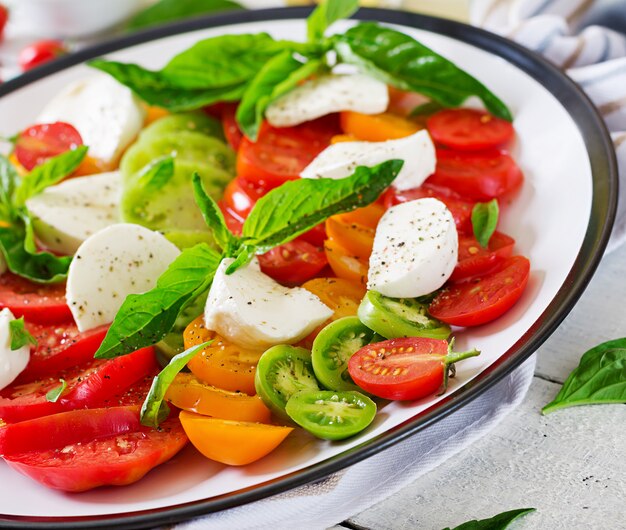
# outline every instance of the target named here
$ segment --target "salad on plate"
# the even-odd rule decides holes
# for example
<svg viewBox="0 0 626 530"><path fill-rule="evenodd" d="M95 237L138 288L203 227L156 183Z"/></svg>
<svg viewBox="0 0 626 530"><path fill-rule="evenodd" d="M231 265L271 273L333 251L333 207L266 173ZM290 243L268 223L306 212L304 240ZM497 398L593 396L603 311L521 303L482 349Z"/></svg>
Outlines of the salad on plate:
<svg viewBox="0 0 626 530"><path fill-rule="evenodd" d="M507 150L515 135L510 111L496 95L468 73L407 35L377 23L359 23L340 35L327 32L331 24L356 12L356 0L328 0L310 14L306 42L277 40L265 33L220 36L204 39L171 59L160 71L99 58L88 63L100 72L71 84L49 101L34 124L15 135L10 156L0 158L0 454L9 466L49 487L72 492L135 482L190 443L207 458L227 465L244 466L268 455L296 428L328 441L342 440L367 430L386 400L416 401L445 392L456 363L480 354L479 350L455 351L453 334L498 319L518 301L529 278L530 260L515 253L515 240L497 229L499 210L514 200L524 176Z"/></svg>

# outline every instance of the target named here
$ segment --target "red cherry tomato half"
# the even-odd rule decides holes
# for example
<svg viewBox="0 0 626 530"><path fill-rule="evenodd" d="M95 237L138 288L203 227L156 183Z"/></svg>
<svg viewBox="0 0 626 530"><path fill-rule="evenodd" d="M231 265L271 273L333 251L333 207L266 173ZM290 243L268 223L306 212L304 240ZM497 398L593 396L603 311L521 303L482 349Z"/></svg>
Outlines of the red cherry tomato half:
<svg viewBox="0 0 626 530"><path fill-rule="evenodd" d="M496 148L510 141L514 135L514 130L511 122L495 117L487 112L473 109L447 109L438 112L428 118L427 123L427 128L435 143L454 149L465 150L478 150Z"/></svg>
<svg viewBox="0 0 626 530"><path fill-rule="evenodd" d="M327 264L325 252L321 249L301 240L295 240L275 248L258 257L262 271L280 283L291 284L300 284L316 276Z"/></svg>
<svg viewBox="0 0 626 530"><path fill-rule="evenodd" d="M4 37L4 31L8 18L8 10L5 5L0 4L0 41L1 43Z"/></svg>
<svg viewBox="0 0 626 530"><path fill-rule="evenodd" d="M18 60L22 71L26 71L52 60L60 56L67 54L67 50L63 42L56 40L41 40L27 46L20 51Z"/></svg>
<svg viewBox="0 0 626 530"><path fill-rule="evenodd" d="M522 256L514 256L507 259L503 264L501 269L490 274L461 283L453 284L441 291L430 304L429 311L432 316L450 325L463 326L475 326L489 322L499 317L512 307L522 295L528 281L530 266L529 260Z"/></svg>
<svg viewBox="0 0 626 530"><path fill-rule="evenodd" d="M237 104L227 104L222 108L221 117L224 134L230 146L236 151L239 149L243 136L243 135L238 125L235 117L237 108Z"/></svg>
<svg viewBox="0 0 626 530"><path fill-rule="evenodd" d="M486 274L492 271L501 265L505 259L511 256L515 242L514 239L500 232L495 232L490 239L487 248L482 247L478 242L474 236L465 235L459 234L458 262L450 278L451 281L460 281L469 278Z"/></svg>
<svg viewBox="0 0 626 530"><path fill-rule="evenodd" d="M348 364L349 374L357 385L373 395L387 399L400 400L408 400L417 399L434 394L444 382L445 358L448 352L448 344L446 340L412 337L389 340L365 346L352 355Z"/></svg>
<svg viewBox="0 0 626 530"><path fill-rule="evenodd" d="M504 153L494 150L473 153L439 149L437 153L437 165L435 173L427 179L427 184L446 187L453 190L465 198L480 201L486 201L499 197L515 190L522 184L523 178L522 172L511 157Z"/></svg>
<svg viewBox="0 0 626 530"><path fill-rule="evenodd" d="M16 318L24 316L27 321L45 324L64 323L72 320L72 315L65 301L65 283L53 284L37 284L7 272L0 276L0 308L9 308Z"/></svg>
<svg viewBox="0 0 626 530"><path fill-rule="evenodd" d="M29 171L51 158L83 144L82 138L80 134L72 125L62 122L57 122L50 124L38 124L30 127L20 133L15 144L15 155L20 164Z"/></svg>

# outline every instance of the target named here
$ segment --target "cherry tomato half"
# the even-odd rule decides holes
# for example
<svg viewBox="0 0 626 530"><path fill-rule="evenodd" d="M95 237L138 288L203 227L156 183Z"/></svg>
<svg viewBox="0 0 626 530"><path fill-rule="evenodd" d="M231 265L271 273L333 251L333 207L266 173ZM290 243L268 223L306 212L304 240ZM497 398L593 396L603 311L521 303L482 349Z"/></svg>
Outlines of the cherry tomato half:
<svg viewBox="0 0 626 530"><path fill-rule="evenodd" d="M402 138L413 134L422 129L420 125L403 117L394 114L386 113L371 115L362 114L355 112L346 111L341 113L341 127L344 133L353 136L362 141L380 142L389 140Z"/></svg>
<svg viewBox="0 0 626 530"><path fill-rule="evenodd" d="M512 255L515 240L507 235L496 231L491 237L487 248L482 247L478 242L474 236L459 235L458 262L449 280L456 282L476 276L483 275L492 271L503 263L505 259Z"/></svg>
<svg viewBox="0 0 626 530"><path fill-rule="evenodd" d="M257 256L262 271L280 283L289 284L300 284L316 276L328 263L326 256L323 250L305 241L295 240L274 248L265 254Z"/></svg>
<svg viewBox="0 0 626 530"><path fill-rule="evenodd" d="M4 37L4 31L8 18L8 10L5 5L0 4L0 42L2 42Z"/></svg>
<svg viewBox="0 0 626 530"><path fill-rule="evenodd" d="M22 71L26 71L52 60L60 56L67 54L67 50L65 46L61 41L55 40L41 40L27 46L20 51L18 59Z"/></svg>
<svg viewBox="0 0 626 530"><path fill-rule="evenodd" d="M82 145L83 145L82 137L75 127L65 122L57 122L49 124L39 124L31 126L20 133L15 144L15 154L17 159L22 166L29 171L41 164L50 158Z"/></svg>

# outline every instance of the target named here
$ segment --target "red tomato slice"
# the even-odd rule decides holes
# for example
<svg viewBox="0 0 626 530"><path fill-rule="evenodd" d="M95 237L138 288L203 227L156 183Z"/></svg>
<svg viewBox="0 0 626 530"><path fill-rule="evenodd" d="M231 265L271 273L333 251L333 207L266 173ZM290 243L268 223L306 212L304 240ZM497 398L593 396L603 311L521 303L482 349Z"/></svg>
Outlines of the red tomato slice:
<svg viewBox="0 0 626 530"><path fill-rule="evenodd" d="M438 149L437 154L437 165L435 173L428 178L427 182L432 185L450 188L465 198L480 201L485 201L502 196L517 189L523 183L523 174L512 158L505 153L493 150L473 153Z"/></svg>
<svg viewBox="0 0 626 530"><path fill-rule="evenodd" d="M514 256L507 259L500 270L484 276L461 283L453 284L436 296L429 306L429 311L432 316L451 325L462 326L475 326L489 322L499 317L512 307L522 295L528 281L530 266L529 260L522 256Z"/></svg>
<svg viewBox="0 0 626 530"><path fill-rule="evenodd" d="M15 155L20 164L29 171L41 164L50 158L82 145L83 141L81 135L72 125L62 122L56 122L49 124L38 124L30 127L20 133L15 144Z"/></svg>
<svg viewBox="0 0 626 530"><path fill-rule="evenodd" d="M427 128L435 143L454 149L465 150L478 150L496 148L510 141L514 135L514 128L510 122L496 117L487 112L473 109L448 109L437 112L427 119Z"/></svg>
<svg viewBox="0 0 626 530"><path fill-rule="evenodd" d="M365 346L352 355L348 364L349 374L357 385L373 395L387 399L400 400L409 400L421 398L435 393L444 382L445 358L448 352L448 341L426 338L409 337L389 340Z"/></svg>
<svg viewBox="0 0 626 530"><path fill-rule="evenodd" d="M64 323L73 319L65 298L65 284L37 284L10 273L6 273L0 276L0 308L9 308L16 318L24 316L27 321L45 324Z"/></svg>
<svg viewBox="0 0 626 530"><path fill-rule="evenodd" d="M239 149L243 136L243 135L238 125L235 117L238 104L232 103L234 104L225 104L221 113L221 117L224 134L230 146L236 151Z"/></svg>
<svg viewBox="0 0 626 530"><path fill-rule="evenodd" d="M73 322L56 325L50 325L32 324L27 322L26 327L37 341L37 345L31 347L31 353L29 362L26 368L18 377L14 384L20 384L33 381L58 372L89 363L93 360L93 356L102 342L109 326L103 326L80 333Z"/></svg>
<svg viewBox="0 0 626 530"><path fill-rule="evenodd" d="M504 261L512 255L513 247L515 243L514 239L500 232L495 231L489 241L488 248L485 248L480 245L474 236L459 235L459 239L458 262L450 278L451 281L458 281L477 276L483 275L488 273L499 267Z"/></svg>
<svg viewBox="0 0 626 530"><path fill-rule="evenodd" d="M300 284L316 276L327 264L325 252L321 249L301 240L295 240L275 248L258 257L262 271L280 283L293 284Z"/></svg>

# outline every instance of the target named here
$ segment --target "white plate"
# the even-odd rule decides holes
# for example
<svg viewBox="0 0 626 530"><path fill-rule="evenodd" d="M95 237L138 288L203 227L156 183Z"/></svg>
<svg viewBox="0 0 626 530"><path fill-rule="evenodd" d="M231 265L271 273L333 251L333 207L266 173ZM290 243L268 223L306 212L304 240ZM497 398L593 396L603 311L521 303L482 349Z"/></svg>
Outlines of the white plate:
<svg viewBox="0 0 626 530"><path fill-rule="evenodd" d="M248 501L316 478L354 462L424 427L483 391L533 352L568 312L590 278L605 245L614 214L616 173L606 132L586 98L556 70L512 44L475 29L447 21L383 11L364 11L361 15L430 28L431 32L406 26L397 26L470 72L504 100L514 114L517 140L512 153L526 176L524 187L511 206L505 208L500 228L517 239L516 251L530 258L532 269L527 291L513 309L493 323L456 334L458 350L478 347L483 355L461 363L446 395L409 403L392 403L382 408L371 427L353 439L338 443L319 441L298 430L274 453L257 463L241 468L222 466L202 458L190 447L136 484L120 488L104 488L73 496L46 489L0 463L0 484L11 484L0 497L0 513L7 516L68 518L120 514L129 525L158 521L163 514L149 511L172 507L172 515L179 518ZM138 44L107 54L107 58L160 68L170 57L203 38L224 34L267 31L277 38L301 39L306 33L301 11L271 11L259 14L241 13L212 19L231 25L190 31ZM68 83L93 72L81 63L61 70L53 64L0 88L0 135L9 136L31 124L48 99ZM179 23L174 29L154 31L66 59L66 64L152 37L216 22ZM352 21L337 25L338 32L348 27ZM234 23L243 20L261 20L256 22Z"/></svg>

